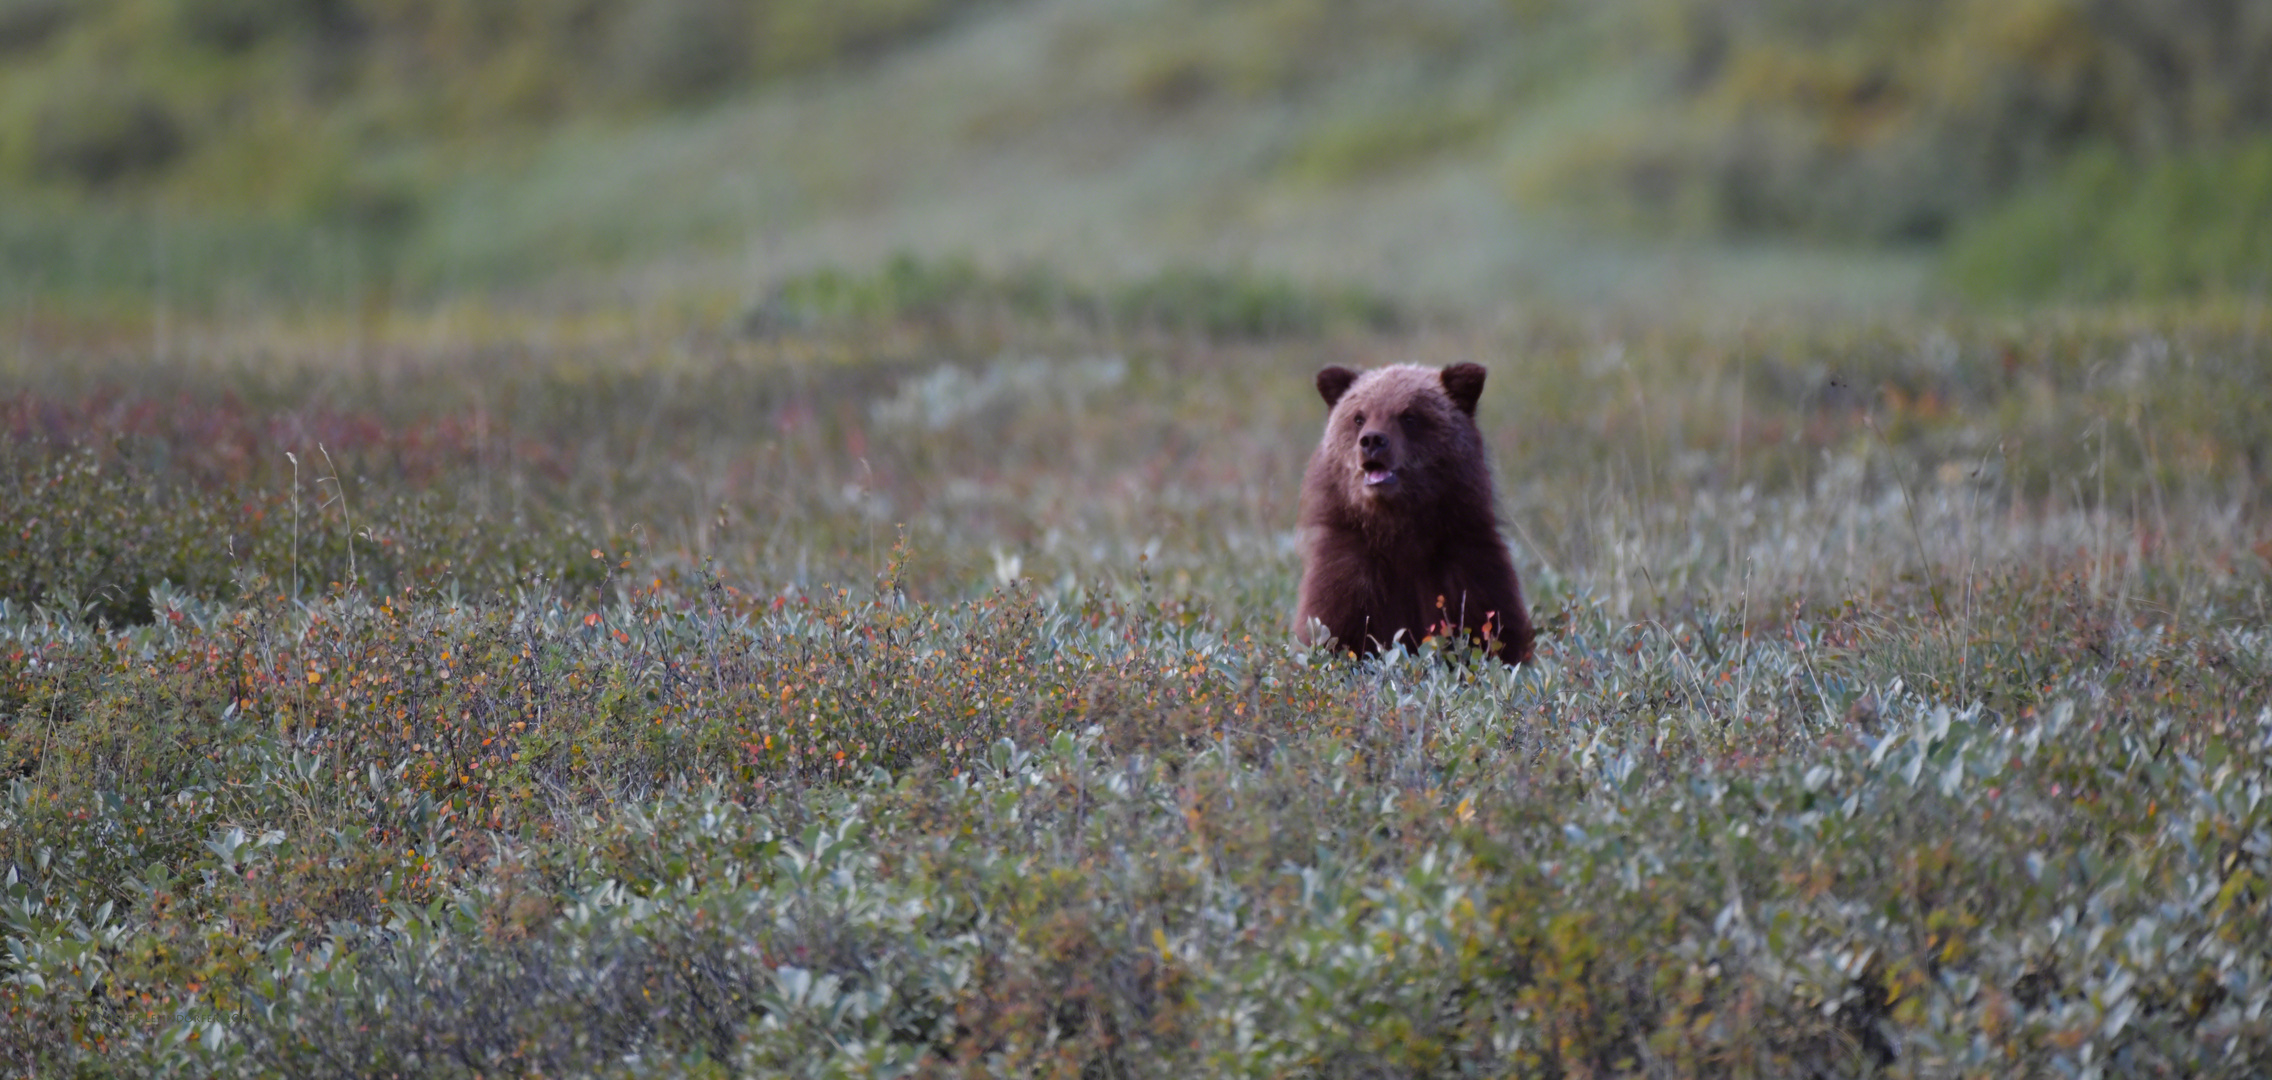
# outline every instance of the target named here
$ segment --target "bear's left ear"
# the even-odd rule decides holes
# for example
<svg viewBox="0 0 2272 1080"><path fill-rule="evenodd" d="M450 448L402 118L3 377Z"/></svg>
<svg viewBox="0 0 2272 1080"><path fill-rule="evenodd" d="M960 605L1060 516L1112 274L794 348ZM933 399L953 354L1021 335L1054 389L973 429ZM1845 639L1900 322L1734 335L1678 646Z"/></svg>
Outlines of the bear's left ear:
<svg viewBox="0 0 2272 1080"><path fill-rule="evenodd" d="M1459 363L1442 368L1440 375L1441 381L1447 394L1458 409L1469 416L1473 417L1486 377L1486 369L1476 363Z"/></svg>
<svg viewBox="0 0 2272 1080"><path fill-rule="evenodd" d="M1320 370L1316 376L1316 386L1322 398L1329 408L1334 407L1358 377L1358 373L1347 368L1338 366L1329 366Z"/></svg>

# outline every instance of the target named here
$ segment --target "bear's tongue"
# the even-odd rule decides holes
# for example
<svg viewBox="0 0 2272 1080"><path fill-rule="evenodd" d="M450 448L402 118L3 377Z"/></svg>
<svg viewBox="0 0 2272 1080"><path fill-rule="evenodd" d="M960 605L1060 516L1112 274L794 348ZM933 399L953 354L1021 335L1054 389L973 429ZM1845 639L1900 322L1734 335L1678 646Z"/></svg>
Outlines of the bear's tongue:
<svg viewBox="0 0 2272 1080"><path fill-rule="evenodd" d="M1385 469L1366 469L1365 474L1365 481L1368 486L1374 486L1386 483L1394 479L1396 474L1391 470Z"/></svg>

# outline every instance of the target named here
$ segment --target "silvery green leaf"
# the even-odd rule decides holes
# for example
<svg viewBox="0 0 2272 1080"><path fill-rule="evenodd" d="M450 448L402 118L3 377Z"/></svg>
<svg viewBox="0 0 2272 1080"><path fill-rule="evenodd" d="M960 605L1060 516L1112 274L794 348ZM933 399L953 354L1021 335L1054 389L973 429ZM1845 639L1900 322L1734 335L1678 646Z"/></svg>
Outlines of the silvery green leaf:
<svg viewBox="0 0 2272 1080"><path fill-rule="evenodd" d="M2124 1029L2136 1010L2137 999L2133 997L2123 997L2108 1013L2101 1029L2101 1037L2111 1040Z"/></svg>

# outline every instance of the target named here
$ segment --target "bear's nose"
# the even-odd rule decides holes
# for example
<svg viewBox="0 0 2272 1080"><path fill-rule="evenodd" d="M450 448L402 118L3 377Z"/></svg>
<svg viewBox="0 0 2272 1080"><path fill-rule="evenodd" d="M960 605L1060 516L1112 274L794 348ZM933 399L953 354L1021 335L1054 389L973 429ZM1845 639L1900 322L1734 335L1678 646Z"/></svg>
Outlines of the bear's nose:
<svg viewBox="0 0 2272 1080"><path fill-rule="evenodd" d="M1385 433L1368 431L1361 434L1359 441L1360 449L1368 453L1377 453L1386 449L1388 441Z"/></svg>

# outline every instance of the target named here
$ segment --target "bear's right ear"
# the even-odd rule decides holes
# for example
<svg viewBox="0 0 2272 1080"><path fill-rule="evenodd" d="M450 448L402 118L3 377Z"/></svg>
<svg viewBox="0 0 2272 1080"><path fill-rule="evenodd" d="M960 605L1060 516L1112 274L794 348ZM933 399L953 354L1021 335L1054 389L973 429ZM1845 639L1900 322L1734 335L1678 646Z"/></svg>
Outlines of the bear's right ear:
<svg viewBox="0 0 2272 1080"><path fill-rule="evenodd" d="M1440 379L1448 396L1460 411L1473 417L1486 377L1486 369L1476 363L1458 363L1443 368L1440 373Z"/></svg>
<svg viewBox="0 0 2272 1080"><path fill-rule="evenodd" d="M1334 407L1358 377L1358 373L1342 366L1328 366L1319 371L1316 377L1316 386L1322 398L1329 408Z"/></svg>

